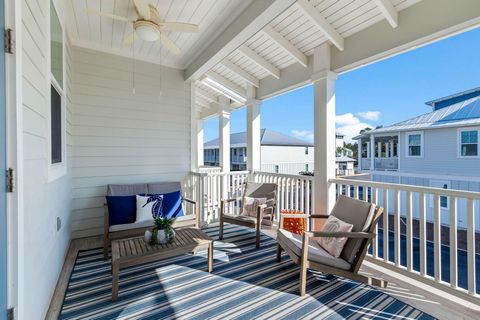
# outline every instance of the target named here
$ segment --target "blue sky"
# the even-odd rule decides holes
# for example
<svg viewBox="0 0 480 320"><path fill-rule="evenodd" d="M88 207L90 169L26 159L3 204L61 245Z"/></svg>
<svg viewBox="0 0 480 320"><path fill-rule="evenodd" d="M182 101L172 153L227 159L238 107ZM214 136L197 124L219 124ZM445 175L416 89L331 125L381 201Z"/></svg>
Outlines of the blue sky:
<svg viewBox="0 0 480 320"><path fill-rule="evenodd" d="M431 111L429 107L423 104L427 101L480 86L480 28L473 30L353 71L339 76L336 85L336 121L338 130L350 137L356 135L359 130L367 126L388 125ZM261 117L261 127L270 129L308 140L312 140L313 122L313 88L308 86L262 102ZM231 113L231 133L246 131L246 112L244 108ZM218 137L218 118L213 118L205 122L205 142Z"/></svg>

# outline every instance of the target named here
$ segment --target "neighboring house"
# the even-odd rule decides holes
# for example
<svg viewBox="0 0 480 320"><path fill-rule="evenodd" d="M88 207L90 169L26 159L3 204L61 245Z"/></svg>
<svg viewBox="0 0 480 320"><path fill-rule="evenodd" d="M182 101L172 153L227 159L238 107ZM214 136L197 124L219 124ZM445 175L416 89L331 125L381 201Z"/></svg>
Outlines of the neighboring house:
<svg viewBox="0 0 480 320"><path fill-rule="evenodd" d="M479 192L480 188L480 88L470 90L425 103L432 108L431 112L385 127L365 132L355 138L359 143L359 171L371 173L371 177L373 181L396 183L451 189L465 190ZM442 223L448 221L450 204L448 197L440 197L441 214ZM461 198L458 202L460 227L466 227L466 202ZM433 219L433 200L428 198L427 211L429 221ZM414 208L417 208L418 195L414 195ZM480 222L477 218L477 230L480 230Z"/></svg>
<svg viewBox="0 0 480 320"><path fill-rule="evenodd" d="M351 157L353 156L353 150L346 148L345 145L344 141L345 135L341 133L337 132L336 135L336 150L338 150L338 148L341 148L344 156ZM338 152L337 154L337 158L339 156Z"/></svg>
<svg viewBox="0 0 480 320"><path fill-rule="evenodd" d="M261 171L288 174L297 174L300 172L313 172L314 168L314 148L312 143L274 131L267 129L262 129L260 138L261 140ZM230 143L231 149L230 153L231 165L230 169L233 171L246 170L247 155L246 132L230 134ZM204 144L204 164L207 166L219 166L219 139L214 139ZM355 160L346 156L337 156L336 166L338 175L350 175L354 173L353 168ZM343 146L343 135L337 134L337 144L340 136L341 146Z"/></svg>
<svg viewBox="0 0 480 320"><path fill-rule="evenodd" d="M354 169L354 165L356 160L345 155L341 155L336 157L336 175L341 176L347 176L355 174Z"/></svg>

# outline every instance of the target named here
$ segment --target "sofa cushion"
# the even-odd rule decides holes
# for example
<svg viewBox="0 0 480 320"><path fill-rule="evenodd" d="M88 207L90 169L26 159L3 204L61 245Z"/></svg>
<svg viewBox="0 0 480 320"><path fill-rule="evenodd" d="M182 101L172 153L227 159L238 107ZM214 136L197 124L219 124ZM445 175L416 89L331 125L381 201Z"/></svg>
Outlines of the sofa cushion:
<svg viewBox="0 0 480 320"><path fill-rule="evenodd" d="M185 215L183 209L181 192L179 191L174 191L176 192L172 192L163 194L163 203L162 216L170 218L175 218L180 217Z"/></svg>
<svg viewBox="0 0 480 320"><path fill-rule="evenodd" d="M332 210L331 215L345 222L353 225L352 232L357 232L366 231L372 222L375 206L369 203L342 195L340 195L337 200L336 204ZM350 238L346 243L341 254L341 258L342 258L352 264L357 254L362 243L366 239L356 239Z"/></svg>
<svg viewBox="0 0 480 320"><path fill-rule="evenodd" d="M120 231L129 230L140 228L146 228L153 227L153 220L148 220L150 221L132 222L134 223L122 224L110 226L109 231L112 232Z"/></svg>
<svg viewBox="0 0 480 320"><path fill-rule="evenodd" d="M351 268L351 264L339 257L337 259L324 250L314 239L309 241L308 252L308 260L316 262L325 265L337 268L344 270L348 270ZM283 229L279 229L276 237L298 256L301 256L303 237L300 235L287 231Z"/></svg>
<svg viewBox="0 0 480 320"><path fill-rule="evenodd" d="M107 186L107 196L130 196L140 194L147 194L148 192L147 184L143 183L141 184L111 184Z"/></svg>
<svg viewBox="0 0 480 320"><path fill-rule="evenodd" d="M128 196L107 196L106 199L108 208L109 216L109 226L117 225L121 224L134 223L136 219L136 195L130 195Z"/></svg>
<svg viewBox="0 0 480 320"><path fill-rule="evenodd" d="M147 186L147 193L150 194L164 194L179 191L181 190L181 186L180 182L157 182L153 183L148 183Z"/></svg>

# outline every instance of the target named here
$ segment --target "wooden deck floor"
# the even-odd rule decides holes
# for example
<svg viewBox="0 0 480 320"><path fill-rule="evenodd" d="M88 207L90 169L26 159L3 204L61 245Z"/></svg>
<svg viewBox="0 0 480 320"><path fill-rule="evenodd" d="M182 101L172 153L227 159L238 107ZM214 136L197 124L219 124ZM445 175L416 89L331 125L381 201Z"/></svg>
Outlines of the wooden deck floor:
<svg viewBox="0 0 480 320"><path fill-rule="evenodd" d="M440 319L480 319L480 306L445 293L439 290L387 269L381 267L367 260L362 267L362 272L372 274L378 277L382 277L389 282L389 286L384 291L392 296ZM62 305L63 299L78 251L88 249L102 247L102 237L89 237L91 238L74 239L71 244L53 297L47 314L46 319L56 319L60 312ZM272 231L264 231L267 234L275 238L276 232Z"/></svg>

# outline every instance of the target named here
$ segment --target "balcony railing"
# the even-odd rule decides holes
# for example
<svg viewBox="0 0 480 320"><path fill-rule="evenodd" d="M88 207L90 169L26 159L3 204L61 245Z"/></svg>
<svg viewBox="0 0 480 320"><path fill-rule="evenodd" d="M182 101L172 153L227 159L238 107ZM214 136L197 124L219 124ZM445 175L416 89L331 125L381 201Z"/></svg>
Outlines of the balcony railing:
<svg viewBox="0 0 480 320"><path fill-rule="evenodd" d="M479 205L480 193L474 192L405 185L346 179L334 179L329 181L337 185L337 193L375 203L383 207L386 213L377 227L377 236L372 245L369 252L371 259L384 265L405 272L410 276L432 283L438 287L456 294L461 293L479 299L478 291L480 256L475 251L476 229L480 229L476 216L475 207ZM459 227L459 208L466 209L461 214L466 220L465 229ZM466 244L462 243L465 239Z"/></svg>
<svg viewBox="0 0 480 320"><path fill-rule="evenodd" d="M393 171L398 170L398 158L396 157L392 157L390 158L375 158L374 161L374 170L389 171ZM371 168L371 159L369 158L362 158L361 160L362 170L370 170Z"/></svg>
<svg viewBox="0 0 480 320"><path fill-rule="evenodd" d="M466 297L478 303L480 298L478 294L480 287L480 255L476 253L475 242L480 243L480 235L476 240L476 230L480 230L480 221L476 219L480 202L480 193L474 192L395 184L340 178L329 181L336 185L337 193L374 203L385 208L385 212L377 228L377 236L369 250L369 259L376 263L454 294ZM191 173L184 185L186 195L197 200L201 221L208 223L217 220L221 198L241 197L246 180L252 179L257 182L268 182L278 184L277 209L274 221L279 221L279 212L284 209L295 209L310 213L314 212L313 177L262 172L255 172L252 177L247 171L224 173ZM241 201L230 204L229 211L239 213Z"/></svg>

